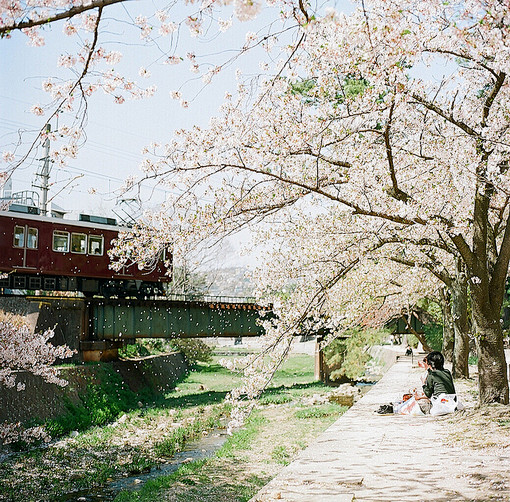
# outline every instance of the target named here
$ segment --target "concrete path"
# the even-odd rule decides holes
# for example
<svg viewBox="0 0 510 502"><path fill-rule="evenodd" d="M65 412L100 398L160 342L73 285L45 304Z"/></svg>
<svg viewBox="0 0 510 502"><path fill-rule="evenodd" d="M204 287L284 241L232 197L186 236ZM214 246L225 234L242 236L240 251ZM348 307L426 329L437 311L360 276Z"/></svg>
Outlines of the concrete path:
<svg viewBox="0 0 510 502"><path fill-rule="evenodd" d="M419 385L420 368L412 368L410 361L402 361L394 364L382 379L359 401L322 434L319 438L256 495L250 502L263 502L275 500L290 502L413 501L510 501L510 452L484 453L478 450L465 450L445 446L441 439L447 434L448 422L446 417L381 415L374 412L382 404L397 400L403 393Z"/></svg>

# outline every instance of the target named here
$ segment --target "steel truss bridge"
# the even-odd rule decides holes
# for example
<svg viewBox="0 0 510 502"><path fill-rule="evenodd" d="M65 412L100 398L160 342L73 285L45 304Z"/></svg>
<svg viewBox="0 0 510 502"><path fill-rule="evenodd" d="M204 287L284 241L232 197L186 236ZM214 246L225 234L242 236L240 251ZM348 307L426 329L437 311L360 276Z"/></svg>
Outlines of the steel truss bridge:
<svg viewBox="0 0 510 502"><path fill-rule="evenodd" d="M55 326L55 344L65 343L80 352L83 360L107 360L117 357L118 348L139 338L192 338L215 337L256 337L265 333L259 323L261 316L272 314L270 308L258 305L251 299L224 297L205 297L198 299L178 297L148 300L130 299L66 297L58 296L32 296L25 298L31 306L34 319L34 329L41 331Z"/></svg>

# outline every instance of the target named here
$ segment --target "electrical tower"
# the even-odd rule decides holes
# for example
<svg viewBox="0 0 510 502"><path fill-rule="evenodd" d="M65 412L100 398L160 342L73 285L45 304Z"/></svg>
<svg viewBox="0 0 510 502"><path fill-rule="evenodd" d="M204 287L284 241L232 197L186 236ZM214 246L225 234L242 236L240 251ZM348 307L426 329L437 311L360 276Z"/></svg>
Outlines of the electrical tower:
<svg viewBox="0 0 510 502"><path fill-rule="evenodd" d="M40 185L33 184L32 187L41 189L41 195L40 210L42 215L46 216L48 212L48 196L49 186L50 164L50 160L49 156L50 146L49 134L51 131L51 126L48 122L46 125L46 138L43 144L44 150L44 157L42 158L43 164L41 168L41 172L36 172L36 178L40 178Z"/></svg>

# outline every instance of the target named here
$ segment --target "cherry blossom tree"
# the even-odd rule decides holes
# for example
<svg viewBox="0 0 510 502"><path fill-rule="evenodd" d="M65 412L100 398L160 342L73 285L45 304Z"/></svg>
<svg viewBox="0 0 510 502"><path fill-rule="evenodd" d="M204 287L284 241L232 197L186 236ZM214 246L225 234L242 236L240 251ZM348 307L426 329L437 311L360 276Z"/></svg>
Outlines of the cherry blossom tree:
<svg viewBox="0 0 510 502"><path fill-rule="evenodd" d="M452 373L455 378L469 378L468 360L469 356L469 330L468 297L468 282L464 264L458 256L454 262L443 255L442 261L428 250L424 253L420 251L416 258L411 257L393 256L389 259L411 267L418 266L428 270L443 283L447 293L438 294L438 300L442 307L443 315L443 325L447 325L447 333L444 342L445 347L451 342L451 351L444 354L447 359L452 360ZM447 334L449 327L452 331L451 335Z"/></svg>
<svg viewBox="0 0 510 502"><path fill-rule="evenodd" d="M468 281L474 331L479 357L480 402L508 402L508 387L500 315L510 255L510 230L508 160L508 107L509 85L505 74L509 55L508 7L496 1L388 1L362 1L352 16L330 12L322 18L303 12L300 38L281 59L273 77L259 80L256 94L240 77L237 97L228 97L220 117L212 120L209 127L177 132L175 138L144 163L145 173L182 189L182 194L162 208L170 226L166 241L178 244L180 240L233 232L242 226L277 217L284 207L298 211L314 200L325 208L338 206L360 222L360 233L377 222L403 245L419 245L428 253L446 254L460 263ZM339 276L353 270L352 261L340 259ZM316 245L328 246L327 240Z"/></svg>
<svg viewBox="0 0 510 502"><path fill-rule="evenodd" d="M62 386L68 385L66 381L59 377L58 371L53 365L57 359L63 359L71 356L73 352L66 346L55 346L48 342L54 335L53 330L47 330L42 334L32 333L27 325L17 316L0 313L0 385L9 388L15 388L21 392L25 389L25 384L19 381L17 374L21 371L29 372L40 377L47 382ZM0 442L5 443L20 440L29 441L35 439L48 439L42 427L33 427L25 429L18 423L2 423L0 427Z"/></svg>
<svg viewBox="0 0 510 502"><path fill-rule="evenodd" d="M230 65L246 52L262 44L269 51L279 34L292 28L296 23L292 21L285 27L267 27L264 40L259 40L251 32L247 33L245 42L238 47L232 47L229 55L213 60L201 59L199 54L186 49L186 42L195 39L214 42L237 21L250 21L260 13L264 3L258 0L237 0L230 2L203 0L184 2L168 2L161 0L147 4L133 4L124 0L75 0L69 1L36 0L29 2L0 1L0 36L5 47L9 47L10 38L26 36L29 46L38 47L45 45L47 38L55 39L61 32L63 42L61 52L57 59L54 74L40 83L48 96L47 102L33 104L31 112L41 119L38 135L28 137L20 131L20 141L13 143L12 148L1 153L6 172L10 174L18 167L28 162L35 150L47 140L51 140L50 161L58 166L63 166L76 157L81 146L85 143L89 99L100 93L110 96L113 102L120 105L132 100L150 98L158 91L151 79L150 66L167 66L169 75L185 66L191 77L197 78L207 85L226 66ZM135 75L132 68L121 67L125 54L136 60L137 55L130 51L129 45L146 48L144 64ZM188 108L190 97L180 89L171 90L171 98L178 100L183 108ZM282 3L281 19L293 19L293 6ZM58 121L58 130L51 131L51 125ZM273 6L275 2L269 0L266 5Z"/></svg>
<svg viewBox="0 0 510 502"><path fill-rule="evenodd" d="M250 81L239 75L237 95L228 94L220 116L212 120L209 127L177 131L174 139L164 146L150 145L142 169L143 175L181 192L149 220L160 229L142 254L145 261L165 246L186 249L190 243L228 235L245 226L265 222L275 224L286 210L303 225L310 224L299 212L334 210L340 233L347 218L356 218L364 254L353 258L352 247L340 247L335 275L321 285L319 297L301 287L293 297L302 311L314 300L337 296L343 319L359 319L357 301L347 302L334 287L344 276L363 281L361 256L373 256L399 242L398 253L417 249L441 263L454 263L469 285L459 293L463 299L469 289L475 338L479 352L480 402L508 402L508 387L500 315L510 255L510 228L508 162L508 5L495 0L429 1L361 0L352 14L316 11L304 2L279 2L284 16L292 19L298 34L285 47L269 76ZM106 3L47 6L42 7L2 5L3 34L24 28L35 45L42 43L38 27L67 18L66 31L89 30L90 36L76 55L63 55L60 65L74 69L73 79L45 82L45 88L55 99L54 109L84 109L87 97L101 88L120 103L128 96L143 97L156 91L153 87L142 88L111 69L121 56L98 46ZM141 15L135 22L145 40L157 29L163 37L177 28L164 9L150 19ZM54 160L64 162L66 157L76 155L81 123L68 126L69 143L53 153ZM201 33L204 18L217 6L207 2L196 4L196 13L182 21L192 32ZM234 13L242 21L258 14L259 2L235 2ZM248 35L246 47L273 44L275 36ZM289 325L281 318L276 335L295 330L295 315ZM205 83L220 70L216 66L204 75ZM167 53L169 63L179 62L183 56ZM193 53L188 58L194 70L199 70ZM122 260L130 259L130 253L118 248ZM327 248L329 242L326 238L314 245ZM281 343L281 355L288 351L289 343ZM314 316L305 315L301 322L314 322ZM4 151L4 158L12 162L12 154ZM268 338L268 350L277 346ZM144 244L143 232L139 233L139 244ZM34 107L35 114L46 110Z"/></svg>

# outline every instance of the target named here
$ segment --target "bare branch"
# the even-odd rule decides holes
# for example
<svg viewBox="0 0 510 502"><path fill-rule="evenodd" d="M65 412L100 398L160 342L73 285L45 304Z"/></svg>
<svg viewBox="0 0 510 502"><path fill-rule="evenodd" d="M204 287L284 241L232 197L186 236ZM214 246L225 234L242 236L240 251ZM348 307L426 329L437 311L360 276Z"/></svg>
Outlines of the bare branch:
<svg viewBox="0 0 510 502"><path fill-rule="evenodd" d="M59 20L71 18L83 12L94 9L99 8L101 9L109 5L129 1L127 0L93 0L89 3L83 4L43 19L22 21L12 25L0 26L0 37L12 31L35 27L37 26L50 24Z"/></svg>

